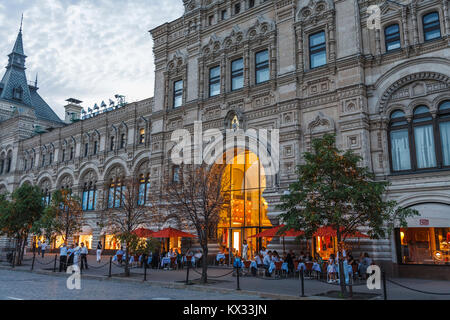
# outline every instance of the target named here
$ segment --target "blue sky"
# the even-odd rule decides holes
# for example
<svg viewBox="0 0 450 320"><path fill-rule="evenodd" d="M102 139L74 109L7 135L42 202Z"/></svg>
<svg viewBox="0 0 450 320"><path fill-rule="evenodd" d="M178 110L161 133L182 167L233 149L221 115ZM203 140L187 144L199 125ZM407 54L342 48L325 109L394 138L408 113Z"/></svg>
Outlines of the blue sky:
<svg viewBox="0 0 450 320"><path fill-rule="evenodd" d="M27 55L27 76L29 81L34 81L37 72L39 92L61 118L64 114L63 107L67 98L76 98L83 101L85 109L110 98L118 93L126 96L128 103L153 96L154 78L154 69L152 48L153 44L149 30L164 23L179 18L183 13L183 0L0 0L0 68L7 65L7 56L11 51L18 32L22 13L24 14L23 34L25 55ZM0 77L4 74L2 69Z"/></svg>

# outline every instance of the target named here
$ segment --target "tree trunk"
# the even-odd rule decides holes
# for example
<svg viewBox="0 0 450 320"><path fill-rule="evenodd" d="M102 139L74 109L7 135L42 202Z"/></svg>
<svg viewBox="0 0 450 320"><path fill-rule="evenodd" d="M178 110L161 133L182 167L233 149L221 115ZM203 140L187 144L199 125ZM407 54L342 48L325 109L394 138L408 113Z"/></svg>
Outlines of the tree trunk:
<svg viewBox="0 0 450 320"><path fill-rule="evenodd" d="M341 251L342 246L340 245L341 243L341 236L339 228L338 227L337 232L338 249L339 257L339 279L340 283L341 293L345 298L346 296L346 291L345 276L345 272L347 272L348 271L344 269L343 258L344 260L342 249Z"/></svg>
<svg viewBox="0 0 450 320"><path fill-rule="evenodd" d="M129 243L126 243L125 256L125 276L128 277L130 276L129 261Z"/></svg>
<svg viewBox="0 0 450 320"><path fill-rule="evenodd" d="M208 254L208 245L207 240L206 242L202 247L203 252L202 261L202 276L201 281L206 284L207 282L207 272L208 264L207 266L208 260L207 262Z"/></svg>

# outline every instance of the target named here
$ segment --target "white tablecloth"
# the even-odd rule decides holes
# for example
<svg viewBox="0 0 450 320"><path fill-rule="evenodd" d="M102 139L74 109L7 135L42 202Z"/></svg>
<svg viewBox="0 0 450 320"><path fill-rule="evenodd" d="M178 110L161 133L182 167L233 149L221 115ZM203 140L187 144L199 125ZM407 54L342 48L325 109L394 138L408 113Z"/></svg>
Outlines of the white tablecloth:
<svg viewBox="0 0 450 320"><path fill-rule="evenodd" d="M170 258L168 257L163 257L161 260L161 265L163 268L165 264L170 264Z"/></svg>
<svg viewBox="0 0 450 320"><path fill-rule="evenodd" d="M219 261L221 260L219 259L225 259L226 258L225 254L223 254L219 253L218 255L217 253L216 260Z"/></svg>

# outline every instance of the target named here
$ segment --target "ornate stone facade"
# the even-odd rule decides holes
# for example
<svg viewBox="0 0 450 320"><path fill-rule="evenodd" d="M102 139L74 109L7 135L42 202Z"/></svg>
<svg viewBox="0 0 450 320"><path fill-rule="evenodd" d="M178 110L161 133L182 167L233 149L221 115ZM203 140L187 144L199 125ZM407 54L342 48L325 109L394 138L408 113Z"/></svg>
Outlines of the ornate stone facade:
<svg viewBox="0 0 450 320"><path fill-rule="evenodd" d="M0 175L0 190L11 190L25 182L57 188L70 185L80 196L86 180L92 181L100 192L98 210L107 197L103 185L120 170L126 175L149 173L153 188L160 186L162 173L170 168L171 133L178 128L192 129L195 120L202 120L204 129L217 128L223 132L235 115L239 118L240 127L246 130L252 128L280 129L280 173L274 177L270 177L264 195L269 204L269 218L276 225L278 213L275 207L286 188L295 178L295 166L302 163L302 153L308 150L312 139L325 133L336 133L338 148L353 150L363 157L363 164L373 171L377 178L392 182L388 198L397 200L402 207L438 203L443 209L434 218L421 208L421 219L428 219L431 227L435 218L450 227L450 172L447 167L398 174L392 171L389 138L389 121L392 111L401 109L410 120L414 109L418 104L427 105L435 117L439 105L450 98L450 26L448 0L377 1L373 0L240 0L183 0L185 11L183 17L150 30L154 41L155 71L155 92L154 97L93 118L77 122L38 136L1 146L1 154L11 152L13 156L12 173ZM400 273L405 266L398 265L399 247L393 235L390 239L359 242L357 251L368 251L376 261ZM311 69L311 36L322 31L325 39L326 64ZM438 12L440 37L432 41L424 41L423 15ZM255 53L267 49L270 81L257 83ZM231 61L243 58L243 87L238 90L231 90ZM394 23L398 24L400 46L398 50L387 51L384 28ZM209 69L220 66L220 94L209 97ZM369 5L379 5L381 14L380 29L369 29ZM101 234L94 210L87 213L95 242ZM181 107L174 108L175 82L182 80ZM84 156L84 147L87 143L90 149L96 140L99 146L96 155L90 150ZM54 163L41 165L43 155L53 153ZM139 141L141 128L145 131L144 144ZM125 134L126 144L120 147L121 134ZM35 163L33 167L25 169L24 161ZM115 137L116 145L111 149L111 137ZM418 225L418 219L412 219L410 225ZM63 162L61 152L67 152Z"/></svg>

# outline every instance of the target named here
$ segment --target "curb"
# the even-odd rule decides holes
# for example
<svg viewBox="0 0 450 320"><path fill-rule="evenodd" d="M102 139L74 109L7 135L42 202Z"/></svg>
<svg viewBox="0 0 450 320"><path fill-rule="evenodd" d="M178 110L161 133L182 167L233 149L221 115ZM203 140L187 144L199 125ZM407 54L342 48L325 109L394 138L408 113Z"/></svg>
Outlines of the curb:
<svg viewBox="0 0 450 320"><path fill-rule="evenodd" d="M172 289L180 289L214 293L235 294L253 296L274 300L339 300L330 298L316 296L310 297L301 297L290 295L286 295L263 292L259 292L247 290L242 290L238 291L234 289L222 288L213 288L200 285L187 285L173 282L153 281L146 281L130 278L106 277L108 276L90 275L82 274L81 278L103 281L108 281L141 283L148 286ZM39 270L32 271L30 270L19 270L4 266L0 266L0 270L6 270L11 271L32 273L50 276L65 277L66 275L62 273L49 271Z"/></svg>

